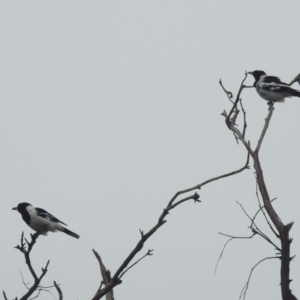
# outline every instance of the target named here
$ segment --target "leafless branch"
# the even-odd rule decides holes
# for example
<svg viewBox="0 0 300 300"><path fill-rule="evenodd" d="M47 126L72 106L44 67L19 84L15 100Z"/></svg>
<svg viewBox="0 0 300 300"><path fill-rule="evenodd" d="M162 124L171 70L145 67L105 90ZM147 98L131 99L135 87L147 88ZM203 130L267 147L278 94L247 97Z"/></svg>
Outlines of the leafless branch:
<svg viewBox="0 0 300 300"><path fill-rule="evenodd" d="M37 288L36 290L37 294L33 297L28 299L31 300L38 298L42 290L41 288Z"/></svg>
<svg viewBox="0 0 300 300"><path fill-rule="evenodd" d="M264 126L260 137L256 148L255 151L255 152L257 155L259 151L264 137L266 133L270 121L273 113L274 107L272 106L270 106L268 115L266 119L265 120L265 124Z"/></svg>
<svg viewBox="0 0 300 300"><path fill-rule="evenodd" d="M22 232L21 238L20 245L17 245L15 248L19 250L24 254L26 263L34 279L34 282L32 286L28 289L27 293L20 298L20 300L26 300L37 290L42 279L45 275L47 273L48 269L47 269L50 262L48 259L48 261L45 267L46 268L42 268L42 272L40 276L38 277L35 272L32 266L30 258L30 254L35 243L39 235L39 233L31 234L31 240L30 242L25 239L26 243L24 241L24 232ZM23 282L24 284L24 279Z"/></svg>
<svg viewBox="0 0 300 300"><path fill-rule="evenodd" d="M245 137L247 125L246 118L246 112L244 108L242 103L242 99L241 98L240 104L243 114L243 131L242 135L244 139Z"/></svg>
<svg viewBox="0 0 300 300"><path fill-rule="evenodd" d="M123 272L121 274L119 278L123 278L121 277L130 269L142 260L147 256L151 256L153 255L152 251L153 253L154 249L148 249L147 253L143 256L130 266Z"/></svg>
<svg viewBox="0 0 300 300"><path fill-rule="evenodd" d="M257 234L267 241L269 243L274 246L277 251L281 252L281 250L267 235L262 232L256 224L255 221L255 219L258 214L263 209L259 208L259 209L256 213L252 219L243 207L239 202L237 202L243 211L249 219L250 219L251 223L249 227L252 231L253 233Z"/></svg>
<svg viewBox="0 0 300 300"><path fill-rule="evenodd" d="M259 158L258 155L258 151L254 152L251 148L249 143L245 140L243 136L236 126L232 124L227 122L228 118L228 117L225 111L224 111L223 115L225 116L227 125L229 129L235 132L244 145L248 152L252 157L254 161L254 167L256 171L257 176L257 180L259 187L264 203L266 209L272 221L278 230L283 227L282 223L278 218L270 202L270 200L266 186L264 181L263 174L260 164ZM267 128L269 123L269 121L264 123L266 124L265 125L258 144L257 151L260 147ZM270 119L271 115L272 117L272 108L271 108L268 115Z"/></svg>
<svg viewBox="0 0 300 300"><path fill-rule="evenodd" d="M222 83L222 81L220 78L219 83L223 90L226 94L228 98L229 101L233 104L234 104L234 101L232 101L233 96L232 92L226 90Z"/></svg>
<svg viewBox="0 0 300 300"><path fill-rule="evenodd" d="M242 204L237 201L235 202L238 204L245 214L249 219L251 222L252 220L252 219L246 211L242 205Z"/></svg>
<svg viewBox="0 0 300 300"><path fill-rule="evenodd" d="M244 88L248 88L249 87L244 85L244 81L246 80L248 74L249 73L245 72L245 77L241 84L240 88L237 95L235 102L232 101L233 95L231 92L227 91L223 85L221 79L219 82L223 90L226 94L228 98L233 105L233 106L228 116L226 114L226 122L227 126L234 125L236 125L236 121L238 117L239 113L239 111L237 107L238 102L241 101L240 96L241 93ZM247 124L246 125L245 118L245 112L241 103L241 108L243 109L244 119L244 125L243 132L245 132ZM235 139L238 145L238 136L233 132ZM233 113L233 117L231 119L231 117Z"/></svg>
<svg viewBox="0 0 300 300"><path fill-rule="evenodd" d="M293 223L291 223L284 225L273 208L269 195L265 182L263 173L258 154L271 119L273 112L274 108L270 106L267 118L265 119L265 123L256 148L254 152L250 147L250 143L245 140L245 136L241 133L234 123L230 121L230 117L238 101L239 95L236 100L228 116L225 110L222 114L225 118L226 123L228 128L241 140L247 151L251 156L254 162L254 168L256 172L257 183L261 194L265 209L270 219L276 228L279 233L281 244L281 291L283 300L290 300L295 296L291 294L290 286L289 269L291 257L290 256L290 244L292 240L289 237L289 232L291 228ZM269 241L271 240L260 231L262 237ZM239 92L240 91L241 93L244 80L242 82ZM294 81L294 82L299 80L298 75Z"/></svg>
<svg viewBox="0 0 300 300"><path fill-rule="evenodd" d="M6 295L4 290L3 292L4 300L8 300Z"/></svg>
<svg viewBox="0 0 300 300"><path fill-rule="evenodd" d="M109 270L107 269L106 268L99 254L93 249L93 252L97 259L99 264L100 270L103 279L104 280L100 282L100 285L95 295L97 295L97 293L101 291L103 283L106 286L110 283L111 279L111 275ZM114 296L113 289L111 289L111 290L107 292L106 297L107 300L114 300Z"/></svg>
<svg viewBox="0 0 300 300"><path fill-rule="evenodd" d="M221 260L222 257L226 247L228 243L234 239L250 239L257 233L253 233L251 236L247 237L238 237L229 235L219 232L219 234L227 237L230 237L229 241L228 239L227 241L224 245L220 255L217 261L215 268L215 273L216 275L218 265L220 260Z"/></svg>
<svg viewBox="0 0 300 300"><path fill-rule="evenodd" d="M215 177L201 183L196 185L196 186L183 190L180 191L175 194L170 201L169 204L170 206L175 201L177 197L185 193L186 193L190 192L194 190L201 189L201 187L211 182L219 180L223 178L231 176L239 173L245 170L245 169L249 169L249 154L247 154L246 162L244 166L241 168L235 171L219 176Z"/></svg>
<svg viewBox="0 0 300 300"><path fill-rule="evenodd" d="M247 156L246 164L241 168L235 171L219 176L210 179L193 187L177 192L171 199L161 214L156 225L149 230L149 231L145 233L141 230L140 231L141 235L140 239L134 248L114 274L108 284L103 284L106 286L102 288L102 283L97 291L92 300L97 300L101 298L105 295L117 285L122 284L121 278L126 272L128 269L133 267L136 263L132 264L129 268L128 266L133 259L136 255L143 247L145 242L163 225L167 222L165 218L169 213L173 209L179 205L187 201L192 200L196 203L196 202L200 202L199 195L195 193L184 198L178 199L179 196L186 193L199 189L203 186L211 182L227 177L240 173L244 170L249 168L249 153ZM101 270L101 265L100 263L101 259L99 255L97 256L96 252L94 249L93 251L99 262Z"/></svg>
<svg viewBox="0 0 300 300"><path fill-rule="evenodd" d="M279 234L277 233L269 221L269 220L266 215L264 209L264 205L262 206L260 202L258 191L258 185L256 182L256 194L260 209L259 209L257 213L254 217L253 220L255 219L257 214L258 214L261 210L263 214L265 218L265 219L271 230L277 238L280 238ZM278 198L275 198L270 201L271 203L277 199Z"/></svg>
<svg viewBox="0 0 300 300"><path fill-rule="evenodd" d="M244 83L247 77L248 73L246 72L245 71L245 76L240 86L240 88L238 92L234 103L233 106L230 111L227 117L226 118L226 122L228 126L228 123L232 123L230 122L230 118L233 112L236 108L238 103L240 100L240 96L242 92L242 91L244 88L248 88L248 86L245 86ZM224 91L226 92L225 88L221 85Z"/></svg>
<svg viewBox="0 0 300 300"><path fill-rule="evenodd" d="M55 280L54 282L53 282L56 289L59 295L59 300L63 300L63 295L62 291L59 286L59 284L58 286Z"/></svg>
<svg viewBox="0 0 300 300"><path fill-rule="evenodd" d="M298 74L289 84L290 87L293 83L298 82L300 85L300 74Z"/></svg>
<svg viewBox="0 0 300 300"><path fill-rule="evenodd" d="M261 263L266 260L273 259L279 259L279 257L267 257L261 260L253 266L251 270L247 281L244 287L241 292L240 297L239 295L239 299L243 298L243 300L245 299L246 295L249 285L252 274L255 268Z"/></svg>
<svg viewBox="0 0 300 300"><path fill-rule="evenodd" d="M251 224L249 228L252 230L252 235L248 237L242 237L234 236L226 234L219 232L219 234L224 236L229 237L229 239L225 244L218 259L215 269L215 273L216 273L219 262L220 261L222 257L226 247L228 243L234 239L250 239L255 235L257 234L263 238L275 247L275 249L281 252L281 249L268 238L258 227L255 223L255 219L258 214L262 209L260 206L259 210L256 213L252 219L243 207L238 201L236 201L237 203L241 208L245 214L249 219L251 222Z"/></svg>
<svg viewBox="0 0 300 300"><path fill-rule="evenodd" d="M30 282L26 283L23 276L21 272L20 273L22 280L23 285L27 288L28 291L29 289L29 287L28 286Z"/></svg>

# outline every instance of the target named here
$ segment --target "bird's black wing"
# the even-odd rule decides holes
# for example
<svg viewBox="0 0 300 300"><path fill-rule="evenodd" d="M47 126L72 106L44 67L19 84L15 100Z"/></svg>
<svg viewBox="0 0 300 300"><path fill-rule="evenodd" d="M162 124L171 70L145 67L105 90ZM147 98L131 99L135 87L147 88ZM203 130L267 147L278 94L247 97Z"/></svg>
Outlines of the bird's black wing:
<svg viewBox="0 0 300 300"><path fill-rule="evenodd" d="M37 215L41 217L57 223L63 223L61 224L68 225L64 223L49 213L45 210L40 208L35 208L35 209L37 213Z"/></svg>
<svg viewBox="0 0 300 300"><path fill-rule="evenodd" d="M300 93L299 91L292 88L288 85L284 83L280 82L281 83L277 83L271 82L273 83L262 83L260 84L260 88L266 91L274 92L277 93L281 93L286 95L286 97L296 96L300 97Z"/></svg>
<svg viewBox="0 0 300 300"><path fill-rule="evenodd" d="M274 76L266 76L263 80L264 83L275 83L280 84L287 85L286 83L282 82L281 81L278 77Z"/></svg>

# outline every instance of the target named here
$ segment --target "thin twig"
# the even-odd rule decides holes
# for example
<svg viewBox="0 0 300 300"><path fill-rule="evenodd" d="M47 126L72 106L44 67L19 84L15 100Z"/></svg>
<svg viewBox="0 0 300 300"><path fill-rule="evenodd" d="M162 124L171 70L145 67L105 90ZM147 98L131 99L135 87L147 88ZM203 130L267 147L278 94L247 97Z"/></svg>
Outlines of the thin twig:
<svg viewBox="0 0 300 300"><path fill-rule="evenodd" d="M253 157L254 157L254 153L250 146L250 143L246 141L242 134L236 126L235 126L230 122L225 121L229 129L235 133L239 139L243 143L249 154ZM225 118L227 120L228 118L228 116L225 110L222 114Z"/></svg>
<svg viewBox="0 0 300 300"><path fill-rule="evenodd" d="M256 194L260 209L258 212L261 210L265 218L265 219L271 230L277 238L280 238L279 234L277 233L269 221L269 219L267 217L263 208L266 206L264 205L262 206L260 202L258 191L258 185L256 181ZM277 199L278 198L275 198L270 201L270 203L271 203Z"/></svg>
<svg viewBox="0 0 300 300"><path fill-rule="evenodd" d="M172 210L173 209L177 206L186 201L190 200L194 200L195 203L198 202L200 203L201 201L199 199L200 196L199 196L196 191L196 193L192 195L177 201L177 202L167 207L168 211Z"/></svg>
<svg viewBox="0 0 300 300"><path fill-rule="evenodd" d="M232 92L226 90L222 83L222 81L220 78L219 83L221 86L223 90L226 94L228 98L229 101L233 104L234 104L234 101L232 101L233 96Z"/></svg>
<svg viewBox="0 0 300 300"><path fill-rule="evenodd" d="M300 85L300 74L298 74L289 84L290 87L293 83L298 82Z"/></svg>
<svg viewBox="0 0 300 300"><path fill-rule="evenodd" d="M223 248L219 257L216 264L215 269L215 273L216 275L218 265L220 260L221 260L222 257L226 247L229 242L234 239L250 239L257 233L253 233L251 236L247 237L238 237L229 235L219 232L220 235L223 235L231 238L228 240L227 241L223 247Z"/></svg>
<svg viewBox="0 0 300 300"><path fill-rule="evenodd" d="M245 73L245 77L242 82L235 101L234 103L231 99L233 96L232 92L227 91L223 85L221 80L220 79L219 83L229 99L233 105L228 115L227 114L225 110L222 114L223 115L224 115L226 119L226 123L228 127L230 127L236 125L236 120L240 111L237 109L237 105L240 100L240 104L243 111L244 121L243 133L243 137L245 137L245 133L247 125L246 120L246 113L242 105L240 97L241 93L244 88L253 88L253 86L245 86L244 83L247 77L248 73L246 71ZM239 141L237 134L233 131L234 136L237 143L238 144L239 144L238 139ZM230 119L233 112L235 112L233 117Z"/></svg>
<svg viewBox="0 0 300 300"><path fill-rule="evenodd" d="M245 71L245 76L240 86L240 88L236 97L236 99L232 108L229 113L227 118L226 119L226 123L228 123L231 116L234 110L235 110L240 99L240 95L243 89L245 88L244 83L247 77L248 73L246 72Z"/></svg>
<svg viewBox="0 0 300 300"><path fill-rule="evenodd" d="M245 111L242 103L242 99L240 100L240 104L243 114L243 121L244 119L243 126L243 130L242 135L244 139L245 137L247 125L246 118L246 111Z"/></svg>
<svg viewBox="0 0 300 300"><path fill-rule="evenodd" d="M217 261L215 269L215 273L216 273L219 262L220 261L222 257L226 247L229 242L234 239L250 239L255 235L257 234L263 238L275 247L275 249L281 252L281 249L268 238L258 227L255 223L255 219L258 214L262 209L262 207L259 208L258 213L257 211L253 218L251 218L242 205L237 200L236 203L240 206L244 213L249 219L251 222L251 224L249 228L252 230L252 235L248 237L239 237L226 234L219 232L219 234L224 236L229 237L229 239L225 244ZM252 227L255 226L255 228Z"/></svg>
<svg viewBox="0 0 300 300"><path fill-rule="evenodd" d="M249 169L249 153L247 153L247 156L245 165L241 168L235 171L219 176L215 177L201 183L196 185L196 186L183 190L180 191L175 194L170 201L168 205L171 206L172 204L176 199L179 195L189 192L194 190L201 189L201 187L211 182L219 180L223 178L231 176L239 173L246 169Z"/></svg>
<svg viewBox="0 0 300 300"><path fill-rule="evenodd" d="M264 126L260 137L256 148L255 151L255 152L257 155L259 151L264 137L266 133L268 126L272 116L274 108L275 107L271 106L269 108L269 112L267 118L265 120L265 124Z"/></svg>
<svg viewBox="0 0 300 300"><path fill-rule="evenodd" d="M258 234L260 236L272 245L274 246L277 251L281 252L281 250L267 235L263 233L255 223L254 220L256 217L258 213L261 209L259 209L257 213L256 213L252 219L240 203L236 201L240 206L243 211L250 220L251 222L251 224L249 228L253 231L251 232ZM252 227L254 226L255 228Z"/></svg>
<svg viewBox="0 0 300 300"><path fill-rule="evenodd" d="M130 266L122 273L121 274L119 277L119 278L123 278L121 277L130 269L142 260L147 256L151 256L153 255L152 251L153 253L154 249L148 249L147 253L143 256Z"/></svg>
<svg viewBox="0 0 300 300"><path fill-rule="evenodd" d="M240 294L239 298L240 300L243 296L243 300L245 299L246 295L249 285L252 274L255 268L261 263L266 260L273 259L279 259L279 257L267 257L261 260L253 266L251 270L247 281L245 285Z"/></svg>
<svg viewBox="0 0 300 300"><path fill-rule="evenodd" d="M29 289L28 284L31 282L25 283L24 278L21 272L20 273L22 280L23 285L27 288L28 291Z"/></svg>
<svg viewBox="0 0 300 300"><path fill-rule="evenodd" d="M252 219L246 211L242 205L242 204L237 201L236 202L241 208L245 214L250 220L251 222L252 220Z"/></svg>

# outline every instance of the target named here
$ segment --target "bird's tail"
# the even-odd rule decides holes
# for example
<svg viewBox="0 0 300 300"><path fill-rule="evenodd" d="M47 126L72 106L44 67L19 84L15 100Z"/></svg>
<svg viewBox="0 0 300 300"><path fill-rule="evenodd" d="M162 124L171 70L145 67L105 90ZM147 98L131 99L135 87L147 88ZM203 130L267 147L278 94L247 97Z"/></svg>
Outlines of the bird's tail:
<svg viewBox="0 0 300 300"><path fill-rule="evenodd" d="M77 234L71 231L64 227L61 228L63 228L63 232L75 238L79 239L80 236Z"/></svg>
<svg viewBox="0 0 300 300"><path fill-rule="evenodd" d="M292 95L298 97L300 97L300 91L297 90L293 90L293 91Z"/></svg>

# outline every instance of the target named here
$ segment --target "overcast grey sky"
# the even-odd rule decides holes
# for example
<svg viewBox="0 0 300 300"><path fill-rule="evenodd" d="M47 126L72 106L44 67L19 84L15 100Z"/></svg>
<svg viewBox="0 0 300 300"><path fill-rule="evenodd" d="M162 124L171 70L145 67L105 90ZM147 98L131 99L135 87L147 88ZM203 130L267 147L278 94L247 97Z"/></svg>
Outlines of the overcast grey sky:
<svg viewBox="0 0 300 300"><path fill-rule="evenodd" d="M58 232L39 239L32 254L32 262L37 273L50 258L49 270L42 285L51 285L54 279L60 284L66 299L90 299L97 290L100 279L98 264L92 253L92 247L99 252L108 268L114 272L139 239L139 228L145 231L154 225L163 208L176 191L193 186L207 179L240 168L245 162L246 154L242 145L238 146L225 124L221 112L231 106L217 82L221 77L225 86L235 94L246 71L261 69L288 82L300 72L299 1L226 1L2 1L0 12L1 45L0 49L1 103L1 242L1 290L5 290L9 299L26 293L19 271L27 282L32 280L22 255L12 247L18 245L22 230L28 237L31 230L12 208L22 201L44 208L69 225L71 230L81 235L79 241ZM239 201L251 215L257 210L252 162L250 170L204 187L200 192L202 204L187 203L173 211L167 218L168 222L149 240L141 254L154 248L154 256L148 258L126 274L122 284L115 289L116 300L143 299L237 299L252 267L258 260L275 254L275 250L259 238L231 242L220 263L217 275L213 274L215 265L226 239L217 232L241 236L250 236L249 222L235 202ZM299 193L299 121L300 99L294 98L276 106L270 127L261 150L261 160L270 195L277 198L275 208L284 222L296 221L292 231L292 255L300 254ZM260 265L254 272L247 299L280 299L279 261L272 260ZM251 89L246 89L242 96L247 113L249 139L256 144L267 113L267 104ZM292 289L297 298L300 294L300 263L297 256L291 265ZM50 294L44 293L39 299L54 299ZM245 83L252 85L254 79L249 77Z"/></svg>

